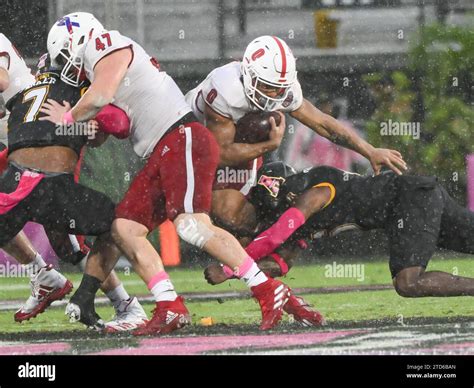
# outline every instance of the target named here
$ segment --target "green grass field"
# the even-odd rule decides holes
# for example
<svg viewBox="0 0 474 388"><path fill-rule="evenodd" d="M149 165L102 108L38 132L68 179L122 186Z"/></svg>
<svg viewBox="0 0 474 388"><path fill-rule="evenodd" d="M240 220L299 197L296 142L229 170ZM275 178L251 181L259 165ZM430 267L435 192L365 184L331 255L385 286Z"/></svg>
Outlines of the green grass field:
<svg viewBox="0 0 474 388"><path fill-rule="evenodd" d="M394 289L379 291L364 291L306 295L305 298L320 310L325 316L329 324L344 321L359 321L383 319L404 319L423 317L441 317L474 316L474 306L473 299L469 297L408 299L398 296ZM360 286L391 284L387 262L374 262L365 264L365 278L362 282L352 278L326 278L324 265L310 265L295 267L283 280L293 288L313 287ZM251 299L238 299L219 301L188 301L187 305L193 316L193 323L199 326L201 318L211 316L216 323L231 324L257 324L260 320L259 306ZM32 331L61 331L83 329L81 324L70 324L65 316L63 307L53 307L33 320L19 324L13 321L13 310L0 311L0 333L22 333ZM171 269L169 273L178 292L208 292L245 290L245 286L236 280L217 286L209 286L202 277L202 270L180 269ZM25 301L29 294L28 278L0 278L0 301L11 300ZM427 270L440 270L465 276L474 277L474 261L467 259L434 259ZM132 273L127 276L123 273L119 273L129 293L135 295L147 295L147 289L138 277ZM105 319L111 318L114 310L108 306L99 306L96 311ZM77 288L82 274L75 273L68 276ZM149 312L153 306L147 303L144 308Z"/></svg>

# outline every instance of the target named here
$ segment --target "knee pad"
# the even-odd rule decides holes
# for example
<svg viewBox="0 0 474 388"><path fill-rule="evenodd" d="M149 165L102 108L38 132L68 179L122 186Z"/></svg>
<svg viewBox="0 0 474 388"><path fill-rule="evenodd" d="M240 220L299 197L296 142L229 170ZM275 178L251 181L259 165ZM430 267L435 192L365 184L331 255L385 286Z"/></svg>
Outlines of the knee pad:
<svg viewBox="0 0 474 388"><path fill-rule="evenodd" d="M206 243L214 234L206 225L198 220L191 214L186 214L178 221L177 230L177 234L185 241L201 249Z"/></svg>

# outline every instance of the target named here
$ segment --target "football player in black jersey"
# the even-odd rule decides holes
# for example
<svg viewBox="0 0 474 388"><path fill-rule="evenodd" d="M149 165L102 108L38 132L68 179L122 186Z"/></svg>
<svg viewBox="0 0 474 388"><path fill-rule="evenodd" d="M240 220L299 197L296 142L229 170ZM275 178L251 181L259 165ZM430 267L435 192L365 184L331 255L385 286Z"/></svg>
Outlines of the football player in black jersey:
<svg viewBox="0 0 474 388"><path fill-rule="evenodd" d="M436 296L440 297L474 295L474 279L437 271L426 271L427 265L437 247L474 254L474 213L458 205L434 177L399 175L388 172L375 176L362 176L325 166L311 168L298 173L280 162L273 162L261 168L258 184L253 190L251 199L257 214L257 219L265 219L266 231L259 234L247 248L260 259L259 266L274 276L280 276L288 271L296 254L295 250L302 241L334 235L342 231L354 229L364 230L383 229L389 240L390 269L394 286L399 295L406 297ZM289 210L296 208L304 215L304 221L297 227L292 228L284 241L272 241L262 246L251 246L261 241L272 240L271 230ZM206 272L206 278L212 283L222 282L222 270L212 265ZM280 247L270 252L275 242ZM328 188L325 193L317 189L322 187Z"/></svg>
<svg viewBox="0 0 474 388"><path fill-rule="evenodd" d="M97 122L93 121L86 126L57 126L47 121L38 120L42 103L49 98L67 101L73 104L79 100L83 90L64 84L55 70L48 67L44 58L43 63L37 75L35 84L19 93L8 102L8 108L11 112L9 120L9 131L8 168L0 180L0 196L2 200L0 206L0 246L5 247L16 256L28 256L23 252L25 245L16 246L10 243L27 221L34 221L42 224L49 236L55 232L67 238L62 240L68 242L67 233L101 236L108 233L114 214L115 206L107 196L75 182L73 173L76 166L81 148L93 138L98 146L105 138L104 134L96 134ZM33 279L38 286L36 291L15 315L15 320L20 321L31 318L44 311L52 301L60 299L72 289L72 284L58 272L45 264L42 258L39 263L32 262L40 267ZM118 287L124 289L117 277L103 286L104 290L108 295ZM52 241L56 251L61 247ZM134 300L130 299L126 305L131 305ZM101 244L100 236L96 244ZM123 300L117 300L118 305ZM98 254L93 250L92 254Z"/></svg>

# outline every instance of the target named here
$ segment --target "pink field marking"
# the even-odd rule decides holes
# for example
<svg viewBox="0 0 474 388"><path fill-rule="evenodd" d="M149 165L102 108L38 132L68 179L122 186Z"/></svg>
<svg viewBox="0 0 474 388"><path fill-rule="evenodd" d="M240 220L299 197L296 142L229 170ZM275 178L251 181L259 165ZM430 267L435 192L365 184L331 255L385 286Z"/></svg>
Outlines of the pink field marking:
<svg viewBox="0 0 474 388"><path fill-rule="evenodd" d="M287 334L283 335L260 335L238 336L224 336L181 338L159 338L143 339L140 343L140 347L132 348L111 349L93 354L104 355L195 355L205 352L223 350L236 350L242 348L253 348L253 350L294 346L315 345L313 344L328 342L334 339L354 334L364 333L367 331L355 330L342 331L315 333Z"/></svg>
<svg viewBox="0 0 474 388"><path fill-rule="evenodd" d="M56 352L64 352L70 350L70 344L62 342L58 342L56 343L27 344L15 345L0 345L0 355L25 355L42 354L46 354Z"/></svg>

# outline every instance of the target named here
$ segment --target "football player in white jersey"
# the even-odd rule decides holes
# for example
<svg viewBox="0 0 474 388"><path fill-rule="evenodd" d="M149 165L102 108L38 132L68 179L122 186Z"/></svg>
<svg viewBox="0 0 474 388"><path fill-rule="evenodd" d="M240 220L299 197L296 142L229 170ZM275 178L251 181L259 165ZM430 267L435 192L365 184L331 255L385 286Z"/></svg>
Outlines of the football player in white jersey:
<svg viewBox="0 0 474 388"><path fill-rule="evenodd" d="M35 81L34 77L16 48L4 34L0 33L0 91L5 104L7 103L9 99L15 95L20 91L33 84ZM3 118L0 119L0 142L1 142L6 144L7 132L8 113L5 109L5 114Z"/></svg>
<svg viewBox="0 0 474 388"><path fill-rule="evenodd" d="M242 61L235 61L213 70L204 81L186 94L186 99L195 114L213 133L220 147L220 167L245 169L251 167L253 170L248 181L237 185L229 183L216 182L213 193L212 216L221 223L238 230L251 215L246 197L251 187L256 184L256 169L260 166L263 155L278 148L284 135L285 121L283 113L287 113L320 135L338 144L354 150L369 159L376 175L380 172L381 166L385 165L400 175L406 168L406 164L398 151L375 148L342 123L319 110L303 97L302 88L297 78L296 61L288 45L280 38L273 36L262 36L255 39L247 46ZM274 119L270 119L272 129L268 140L260 143L252 144L235 143L236 122L246 114L253 111L279 111L281 116L281 124L277 126ZM320 322L319 313L309 316L307 309L299 308L297 299L293 296L286 305L285 310L296 315L300 312L305 315L305 319L319 326ZM302 214L289 214L281 222L279 229L283 235L288 232L289 225L299 225L302 221ZM320 187L320 197L324 198L330 195L328 187ZM269 244L270 238L252 242L252 249L257 244ZM276 241L282 236L271 236ZM246 251L251 255L254 249Z"/></svg>
<svg viewBox="0 0 474 388"><path fill-rule="evenodd" d="M188 324L190 317L181 297L177 295L158 254L147 238L148 233L167 219L173 220L181 239L204 250L231 268L236 276L244 280L260 304L262 315L261 329L266 330L276 325L281 318L290 290L284 283L266 277L231 234L213 225L209 217L213 180L218 161L218 146L210 131L197 121L180 90L171 77L159 69L158 63L146 53L140 45L116 31L106 31L92 14L77 12L65 16L55 23L48 34L48 50L52 60L62 67L61 78L74 86L85 76L91 81L91 85L78 103L72 108L67 104L49 101L43 105L43 112L47 114L45 118L55 123L70 123L91 119L101 107L112 102L127 113L131 122L131 139L135 152L148 160L145 166L137 175L116 211L117 218L112 227L114 241L132 262L135 270L145 282L156 300L156 307L152 318L145 327L133 333L137 335L164 334ZM116 258L100 253L89 258L81 285L67 307L68 314L86 324L95 324L97 317L94 310L94 297L98 288L115 264Z"/></svg>
<svg viewBox="0 0 474 388"><path fill-rule="evenodd" d="M25 234L21 231L4 249L24 265L31 281L31 295L15 314L14 319L19 322L33 318L45 311L52 302L61 298L72 289L72 284L61 274L45 262L41 255L33 246ZM130 297L114 271L102 285L101 289L109 298L115 309L115 318L106 323L106 331L111 332L128 330L142 326L147 319L146 315L137 299ZM0 94L6 102L15 95L35 82L35 78L27 66L19 52L5 35L0 34ZM6 116L0 123L5 134L5 143L9 112L5 110ZM8 150L6 147L1 156L4 160L4 168L7 163ZM39 68L44 66L40 58ZM75 236L71 236L71 242L75 240Z"/></svg>

